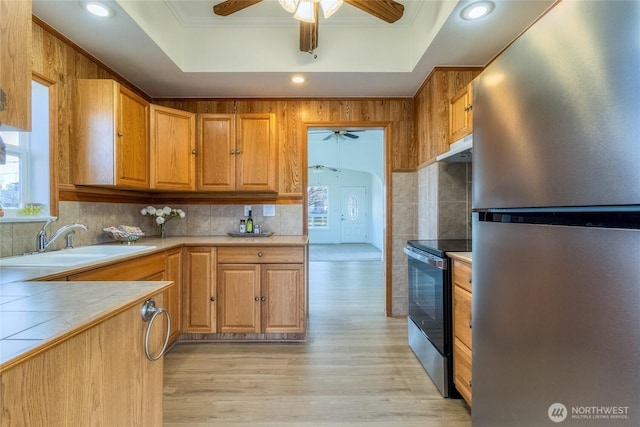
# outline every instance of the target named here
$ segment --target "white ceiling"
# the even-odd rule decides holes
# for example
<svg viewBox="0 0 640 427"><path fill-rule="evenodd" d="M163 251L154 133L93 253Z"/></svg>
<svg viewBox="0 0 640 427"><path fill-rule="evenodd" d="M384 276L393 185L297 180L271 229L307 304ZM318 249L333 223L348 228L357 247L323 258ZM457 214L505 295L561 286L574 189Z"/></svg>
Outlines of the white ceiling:
<svg viewBox="0 0 640 427"><path fill-rule="evenodd" d="M114 17L102 19L89 15L82 7L82 0L34 0L32 13L154 98L365 97L412 97L434 66L483 66L548 8L556 0L496 0L494 13L476 22L463 21L458 14L469 0L399 0L405 7L404 17L393 24L388 24L345 3L337 13L327 20L321 18L319 24L319 46L314 56L298 50L298 23L274 0L266 0L227 17L214 16L211 8L221 0L100 0L114 10ZM296 87L288 81L293 74L304 74L308 82Z"/></svg>

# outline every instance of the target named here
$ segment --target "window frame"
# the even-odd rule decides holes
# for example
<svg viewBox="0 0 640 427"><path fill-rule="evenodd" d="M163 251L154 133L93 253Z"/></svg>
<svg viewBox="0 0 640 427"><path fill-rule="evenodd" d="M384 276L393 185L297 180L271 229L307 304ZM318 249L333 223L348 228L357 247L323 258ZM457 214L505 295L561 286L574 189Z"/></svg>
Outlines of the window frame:
<svg viewBox="0 0 640 427"><path fill-rule="evenodd" d="M39 73L33 71L32 76L32 82L36 82L44 86L48 89L48 115L49 153L48 157L49 167L49 210L48 215L34 216L23 216L17 215L19 209L13 208L9 208L5 209L5 216L0 218L0 223L23 222L43 222L56 219L59 214L58 173L58 117L57 100L58 98L57 87L54 81ZM28 168L21 168L20 175L20 179L23 183L23 174L29 173ZM28 144L31 144L30 137ZM21 136L21 145L22 143L22 134ZM29 193L28 197L32 197Z"/></svg>
<svg viewBox="0 0 640 427"><path fill-rule="evenodd" d="M329 195L330 187L326 185L307 185L307 225L308 229L317 230L328 230L330 227L330 218L329 214L330 210L330 199ZM315 188L321 188L324 195L324 205L325 213L312 213L311 211L313 199L311 196L311 190ZM316 225L316 218L324 218L324 225Z"/></svg>

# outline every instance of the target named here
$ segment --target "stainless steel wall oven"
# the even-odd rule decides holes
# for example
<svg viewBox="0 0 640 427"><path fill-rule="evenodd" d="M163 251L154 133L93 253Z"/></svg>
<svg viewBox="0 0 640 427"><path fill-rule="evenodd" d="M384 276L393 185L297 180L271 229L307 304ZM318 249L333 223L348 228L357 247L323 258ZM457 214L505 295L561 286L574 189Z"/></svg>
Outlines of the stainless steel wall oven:
<svg viewBox="0 0 640 427"><path fill-rule="evenodd" d="M409 344L414 353L444 397L458 396L453 386L452 353L452 286L450 261L445 252L466 252L471 250L471 240L409 240L404 250L408 257L408 296L409 308L408 331Z"/></svg>

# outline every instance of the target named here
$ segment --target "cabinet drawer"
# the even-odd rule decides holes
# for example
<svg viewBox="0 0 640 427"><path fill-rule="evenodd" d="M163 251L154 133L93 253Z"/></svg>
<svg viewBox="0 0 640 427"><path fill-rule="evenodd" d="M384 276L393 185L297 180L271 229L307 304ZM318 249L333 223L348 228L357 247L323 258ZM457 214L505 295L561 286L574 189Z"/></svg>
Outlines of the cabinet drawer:
<svg viewBox="0 0 640 427"><path fill-rule="evenodd" d="M454 344L454 359L453 363L454 367L454 383L457 389L470 406L472 402L472 353L470 349L459 340L456 337Z"/></svg>
<svg viewBox="0 0 640 427"><path fill-rule="evenodd" d="M454 336L470 348L472 348L472 294L466 290L456 285L454 288Z"/></svg>
<svg viewBox="0 0 640 427"><path fill-rule="evenodd" d="M148 278L165 271L165 253L158 253L128 261L115 262L114 264L69 276L69 281L126 281L149 280Z"/></svg>
<svg viewBox="0 0 640 427"><path fill-rule="evenodd" d="M470 292L472 291L472 269L471 264L466 263L457 259L453 261L453 281L454 285L460 286Z"/></svg>
<svg viewBox="0 0 640 427"><path fill-rule="evenodd" d="M242 247L219 247L217 250L218 255L217 259L218 263L304 263L304 247L270 247L246 246Z"/></svg>

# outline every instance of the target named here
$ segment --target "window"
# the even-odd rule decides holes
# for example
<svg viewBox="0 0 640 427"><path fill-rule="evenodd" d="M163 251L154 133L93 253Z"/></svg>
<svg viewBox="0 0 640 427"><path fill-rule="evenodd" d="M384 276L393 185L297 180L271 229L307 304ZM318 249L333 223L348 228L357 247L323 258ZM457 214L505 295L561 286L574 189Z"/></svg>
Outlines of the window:
<svg viewBox="0 0 640 427"><path fill-rule="evenodd" d="M10 132L0 131L0 136L4 142L6 153L5 160L0 166L0 201L5 215L3 220L9 220L19 218L27 220L31 217L45 217L49 216L50 194L49 127L49 87L40 83L32 81L32 132Z"/></svg>
<svg viewBox="0 0 640 427"><path fill-rule="evenodd" d="M329 187L325 186L310 186L308 189L308 228L320 229L324 228L328 228L329 196L328 198Z"/></svg>

